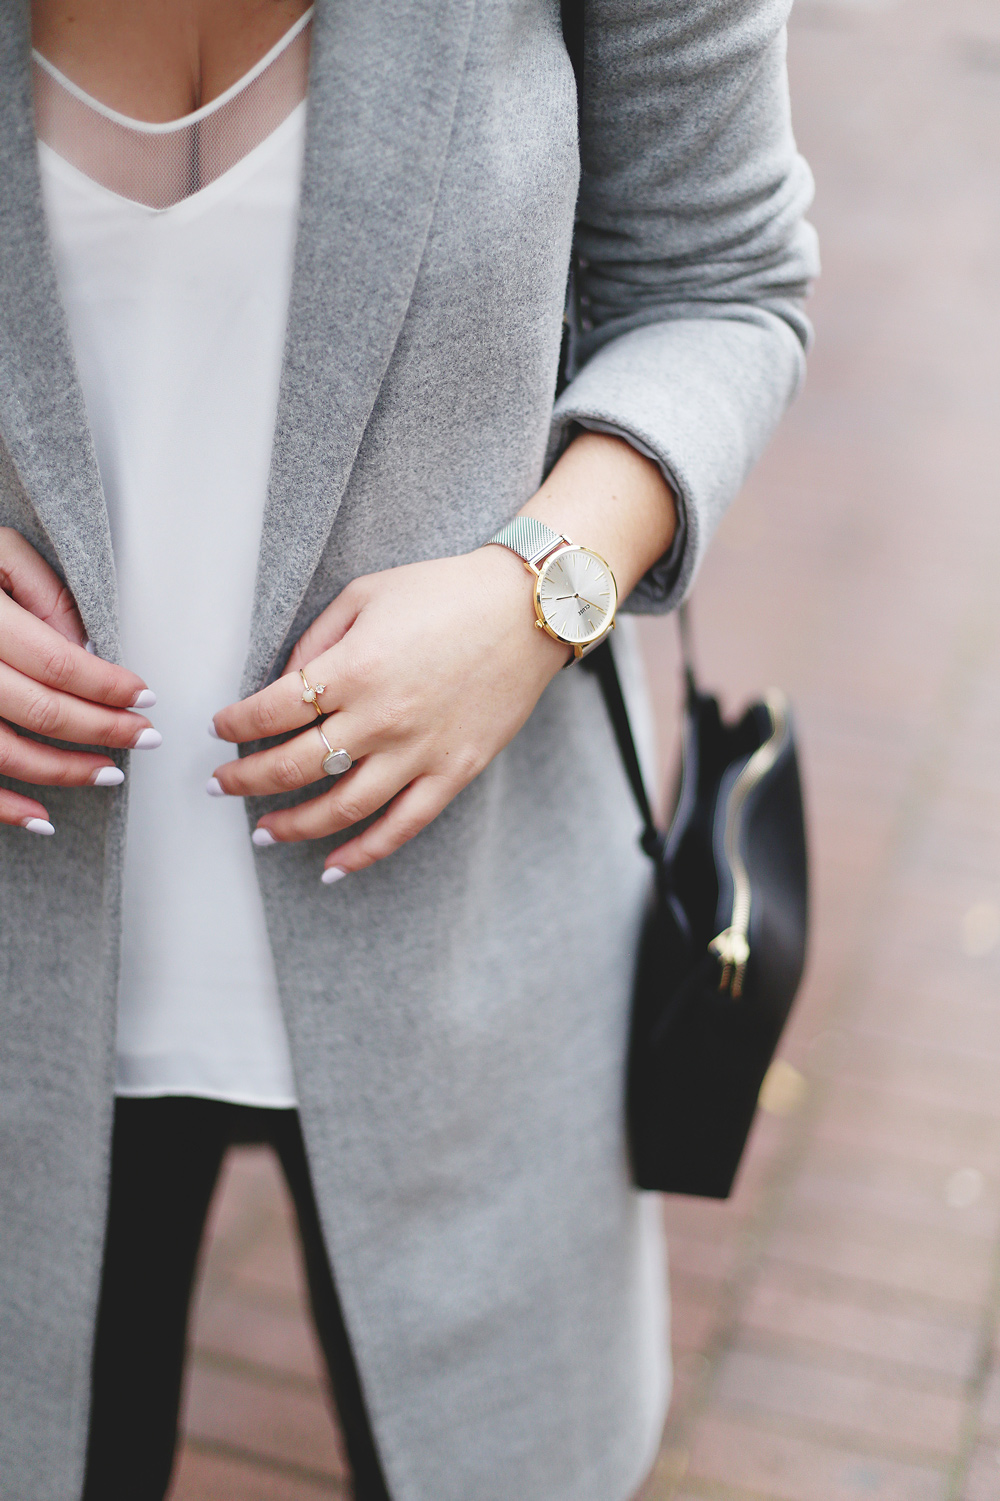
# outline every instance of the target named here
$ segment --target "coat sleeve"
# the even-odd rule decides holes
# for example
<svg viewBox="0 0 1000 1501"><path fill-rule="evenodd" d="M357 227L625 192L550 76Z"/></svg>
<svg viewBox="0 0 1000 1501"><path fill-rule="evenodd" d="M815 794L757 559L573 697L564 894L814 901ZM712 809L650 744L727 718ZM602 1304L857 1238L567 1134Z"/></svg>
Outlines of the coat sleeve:
<svg viewBox="0 0 1000 1501"><path fill-rule="evenodd" d="M785 29L790 0L587 0L581 106L581 183L578 203L569 383L555 407L551 452L557 452L573 424L618 433L659 462L679 500L680 524L674 545L637 586L625 607L641 613L671 609L688 591L712 535L802 380L810 330L801 305L819 265L815 234L802 217L812 198L812 175L796 150L790 122Z"/></svg>

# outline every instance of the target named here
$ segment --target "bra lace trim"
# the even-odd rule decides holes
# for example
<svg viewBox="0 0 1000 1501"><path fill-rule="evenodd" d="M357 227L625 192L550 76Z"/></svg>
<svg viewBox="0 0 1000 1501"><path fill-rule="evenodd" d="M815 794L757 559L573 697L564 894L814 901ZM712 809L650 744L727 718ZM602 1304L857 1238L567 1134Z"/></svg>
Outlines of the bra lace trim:
<svg viewBox="0 0 1000 1501"><path fill-rule="evenodd" d="M311 7L251 70L215 100L176 121L153 123L129 119L88 95L36 51L32 54L36 135L61 158L115 194L158 210L172 207L215 181L266 140L306 97L312 13Z"/></svg>

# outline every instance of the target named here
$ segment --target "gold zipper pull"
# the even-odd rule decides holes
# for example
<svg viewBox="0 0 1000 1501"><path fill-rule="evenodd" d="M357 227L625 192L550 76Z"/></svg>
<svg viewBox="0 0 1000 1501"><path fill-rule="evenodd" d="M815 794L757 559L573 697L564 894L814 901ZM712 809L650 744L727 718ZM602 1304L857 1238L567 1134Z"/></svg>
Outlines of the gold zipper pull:
<svg viewBox="0 0 1000 1501"><path fill-rule="evenodd" d="M742 930L731 926L715 937L709 944L709 950L716 955L722 966L722 971L719 988L723 991L728 990L734 999L740 999L745 971L750 952L747 936Z"/></svg>

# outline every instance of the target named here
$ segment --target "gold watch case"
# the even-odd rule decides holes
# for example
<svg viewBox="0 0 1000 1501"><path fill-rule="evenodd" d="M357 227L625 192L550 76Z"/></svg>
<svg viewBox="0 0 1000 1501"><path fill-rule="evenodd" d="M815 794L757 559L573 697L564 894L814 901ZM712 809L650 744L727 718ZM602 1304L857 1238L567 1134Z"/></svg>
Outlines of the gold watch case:
<svg viewBox="0 0 1000 1501"><path fill-rule="evenodd" d="M544 631L554 639L573 648L574 659L578 659L595 647L614 629L618 597L617 585L613 572L605 559L591 549L567 542L555 548L537 564L525 563L526 568L535 576L533 596L536 619L536 628ZM565 575L565 562L574 554L574 563L577 558L590 559L606 577L610 584L610 597L607 606L585 599L576 588L573 592L573 599L580 600L592 611L599 609L605 616L599 627L581 638L566 634L555 628L547 617L541 594L548 578L559 567ZM584 576L592 570L585 562L583 572ZM584 609L576 611L578 619L584 618ZM567 588L573 582L567 576ZM599 574L595 570L595 583ZM585 618L592 620L592 613Z"/></svg>

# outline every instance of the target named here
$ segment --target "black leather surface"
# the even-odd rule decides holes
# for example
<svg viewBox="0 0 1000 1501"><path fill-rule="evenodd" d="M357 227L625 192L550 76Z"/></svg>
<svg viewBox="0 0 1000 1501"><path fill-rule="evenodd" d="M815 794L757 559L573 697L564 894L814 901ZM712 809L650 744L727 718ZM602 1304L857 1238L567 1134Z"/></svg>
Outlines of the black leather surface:
<svg viewBox="0 0 1000 1501"><path fill-rule="evenodd" d="M715 829L725 815L719 799L733 775L769 734L771 721L765 705L756 703L732 726L721 719L716 699L698 692L692 684L688 699L684 768L675 817L668 834L651 838L648 824L642 843L656 864L637 962L627 1083L627 1112L634 1179L641 1188L719 1198L729 1196L753 1119L761 1085L788 1016L803 972L807 930L807 862L802 796L793 728L778 759L748 798L741 822L740 851L751 881L750 954L740 998L720 989L721 966L707 945L730 921L733 885ZM592 654L629 776L635 791L634 749L610 650Z"/></svg>

